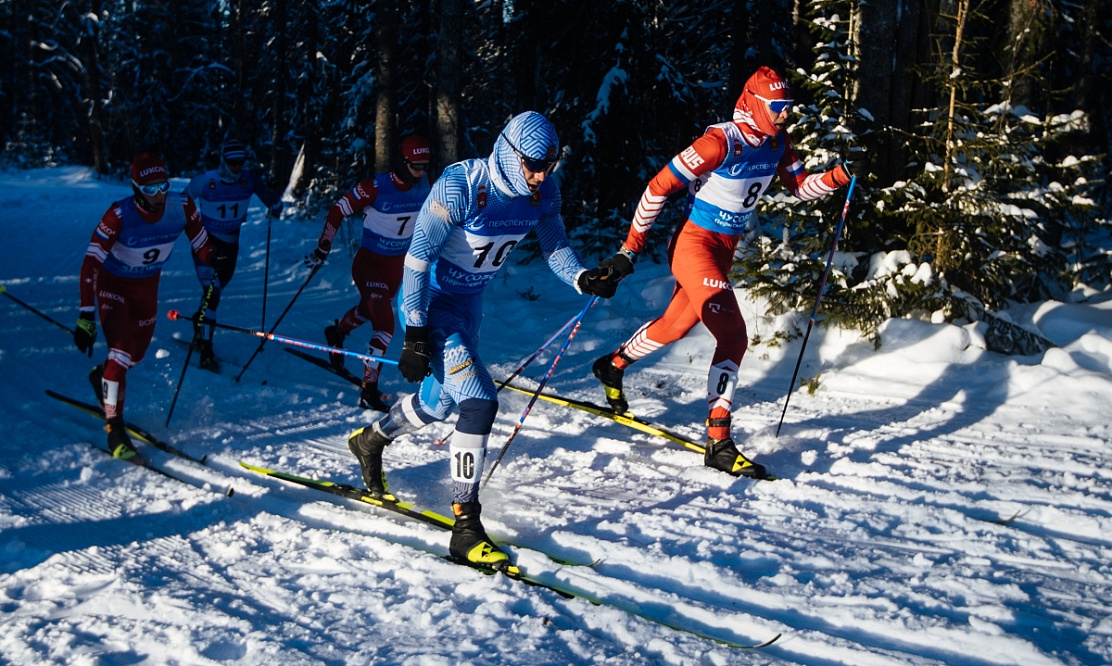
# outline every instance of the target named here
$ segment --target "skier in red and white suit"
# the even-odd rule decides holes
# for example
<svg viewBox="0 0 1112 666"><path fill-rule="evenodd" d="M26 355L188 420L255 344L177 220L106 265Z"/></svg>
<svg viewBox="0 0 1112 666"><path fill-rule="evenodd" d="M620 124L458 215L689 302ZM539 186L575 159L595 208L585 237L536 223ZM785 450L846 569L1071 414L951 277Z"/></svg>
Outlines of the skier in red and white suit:
<svg viewBox="0 0 1112 666"><path fill-rule="evenodd" d="M188 194L171 192L165 163L156 155L145 153L136 157L130 169L134 195L116 202L106 211L92 236L80 273L80 312L74 341L79 350L91 356L96 336L95 312L99 313L109 351L106 361L93 369L89 376L103 408L107 424L109 450L114 456L127 459L137 455L124 426L123 411L127 371L142 360L151 341L157 316L158 284L162 266L169 257L176 240L184 230L190 240L192 250L205 265L211 267L211 247L198 210Z"/></svg>
<svg viewBox="0 0 1112 666"><path fill-rule="evenodd" d="M361 245L352 263L351 274L360 295L359 303L324 331L327 344L342 349L347 334L370 320L373 331L367 351L372 356L384 356L396 330L392 301L401 285L403 262L411 241L417 214L431 190L431 179L427 172L432 155L427 140L417 135L409 135L403 139L390 171L362 180L330 208L316 250L306 258L306 266L315 267L324 261L331 249L333 240L345 217L361 214L363 218ZM378 388L381 362L365 362L359 406L384 412L389 409ZM344 355L330 353L330 360L334 367L342 368Z"/></svg>
<svg viewBox="0 0 1112 666"><path fill-rule="evenodd" d="M708 435L704 464L737 476L765 477L765 469L740 454L731 438L730 416L738 369L748 343L747 332L728 276L739 240L757 230L756 204L776 175L790 192L803 201L824 196L849 183L851 176L865 176L869 164L863 155L823 174L809 174L799 160L785 129L792 102L789 84L770 68L762 66L746 83L736 103L732 121L713 125L651 179L639 202L626 240L617 254L600 262L600 267L610 267L615 283L632 273L635 257L643 250L650 230L669 196L685 188L688 192L687 220L674 231L667 251L676 286L664 315L644 325L618 349L597 360L592 370L603 384L609 404L620 413L629 408L621 387L624 369L655 350L683 338L700 320L717 340L707 383Z"/></svg>

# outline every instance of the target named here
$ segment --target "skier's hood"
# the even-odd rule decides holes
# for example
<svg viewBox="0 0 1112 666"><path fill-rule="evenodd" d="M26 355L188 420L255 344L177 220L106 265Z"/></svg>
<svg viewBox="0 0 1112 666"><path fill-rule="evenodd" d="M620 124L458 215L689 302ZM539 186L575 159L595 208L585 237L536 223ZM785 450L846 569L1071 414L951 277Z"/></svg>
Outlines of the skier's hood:
<svg viewBox="0 0 1112 666"><path fill-rule="evenodd" d="M559 152L559 140L555 128L547 118L541 114L533 111L528 111L512 118L499 135L495 142L493 151L488 160L488 166L492 180L498 189L510 197L528 196L532 194L527 183L520 158L515 150L519 150L528 157L541 160L554 158Z"/></svg>

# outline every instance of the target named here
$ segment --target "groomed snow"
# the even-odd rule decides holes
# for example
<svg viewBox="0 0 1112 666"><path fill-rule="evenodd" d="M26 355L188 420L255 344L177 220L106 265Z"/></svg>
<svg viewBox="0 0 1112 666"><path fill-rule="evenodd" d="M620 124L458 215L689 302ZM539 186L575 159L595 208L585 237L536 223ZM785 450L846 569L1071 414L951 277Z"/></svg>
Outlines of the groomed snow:
<svg viewBox="0 0 1112 666"><path fill-rule="evenodd" d="M506 541L523 570L609 602L599 606L458 566L391 541L447 550L447 533L251 474L238 460L357 485L360 476L345 437L375 416L357 408L357 389L269 344L237 384L233 378L257 345L257 338L222 330L215 340L223 374L189 369L169 428L163 427L184 360L189 325L160 318L148 357L128 375L127 418L193 454L208 454L206 468L146 451L152 461L192 482L184 484L109 458L89 446L105 438L96 421L45 396L46 388L91 401L86 373L106 352L101 336L92 359L80 355L65 332L0 296L0 396L6 415L0 449L0 662L15 664L596 664L1099 664L1112 662L1112 294L1090 291L1010 313L1059 345L1039 357L1007 357L985 351L981 329L907 320L886 322L879 351L852 332L815 327L800 375L818 381L817 392L795 391L779 438L774 433L800 344L752 344L742 366L733 424L743 449L782 478L774 483L736 479L705 468L695 453L590 415L539 401L482 496L487 528ZM130 188L77 168L0 173L0 227L7 245L0 278L11 294L71 327L77 316L79 267L98 217ZM586 302L537 263L506 266L488 293L482 353L497 378L509 373ZM592 309L549 385L561 395L603 402L589 366L665 305L672 285L666 267L643 262L613 300ZM700 326L686 339L634 366L625 377L633 412L700 441L712 340ZM451 429L444 423L395 441L384 456L392 488L402 498L446 514L450 497L446 448L432 443ZM347 249L337 249L276 332L323 343L322 328L356 302ZM267 221L255 207L244 230L239 266L221 306L221 323L260 328ZM308 275L300 260L314 245L323 221L285 219L272 223L268 328ZM194 311L201 294L182 238L160 281L160 310ZM504 391L490 451L496 456L526 405L528 396ZM738 289L751 333L767 341L787 320L770 319ZM637 617L625 609L725 641L749 644L784 635L760 651L741 651ZM395 394L413 389L387 367L383 388ZM552 360L549 352L524 374L538 379ZM371 333L366 326L348 339L360 351ZM572 561L594 567L556 564L529 546Z"/></svg>

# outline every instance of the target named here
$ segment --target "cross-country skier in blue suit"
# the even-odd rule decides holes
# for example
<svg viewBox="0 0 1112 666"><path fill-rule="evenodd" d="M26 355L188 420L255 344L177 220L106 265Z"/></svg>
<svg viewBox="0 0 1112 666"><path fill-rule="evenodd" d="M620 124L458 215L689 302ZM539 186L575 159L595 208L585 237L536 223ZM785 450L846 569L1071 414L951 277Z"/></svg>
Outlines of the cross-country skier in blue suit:
<svg viewBox="0 0 1112 666"><path fill-rule="evenodd" d="M400 399L382 419L351 434L348 446L360 463L365 484L371 493L382 498L386 494L381 453L395 438L447 417L454 403L460 413L449 445L455 522L449 550L455 559L499 567L507 566L509 558L490 541L480 521L479 483L483 470L488 439L498 407L496 386L477 352L484 288L496 275L517 243L535 228L543 254L554 274L580 292L610 298L615 290L605 269L586 269L575 251L569 246L561 214L561 198L557 185L548 177L558 161L559 145L556 129L541 113L527 112L514 117L499 134L489 159L468 159L447 167L418 213L412 242L405 260L402 311L407 330L398 369L409 382L423 381L418 393Z"/></svg>

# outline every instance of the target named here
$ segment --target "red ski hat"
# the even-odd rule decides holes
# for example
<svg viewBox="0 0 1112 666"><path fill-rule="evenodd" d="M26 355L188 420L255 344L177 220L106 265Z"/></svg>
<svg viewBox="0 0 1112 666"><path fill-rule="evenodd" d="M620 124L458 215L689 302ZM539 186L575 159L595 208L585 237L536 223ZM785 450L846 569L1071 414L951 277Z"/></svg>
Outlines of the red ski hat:
<svg viewBox="0 0 1112 666"><path fill-rule="evenodd" d="M734 120L740 122L748 121L766 135L775 135L780 131L773 122L777 114L770 111L770 103L787 100L789 104L792 99L790 85L775 70L763 65L746 82L742 92L735 105Z"/></svg>
<svg viewBox="0 0 1112 666"><path fill-rule="evenodd" d="M404 138L401 145L401 150L403 159L408 162L427 163L431 160L431 153L429 145L423 137L416 135L411 135Z"/></svg>
<svg viewBox="0 0 1112 666"><path fill-rule="evenodd" d="M168 181L168 172L165 163L159 156L149 153L142 153L135 158L131 166L131 178L136 185L156 184Z"/></svg>

